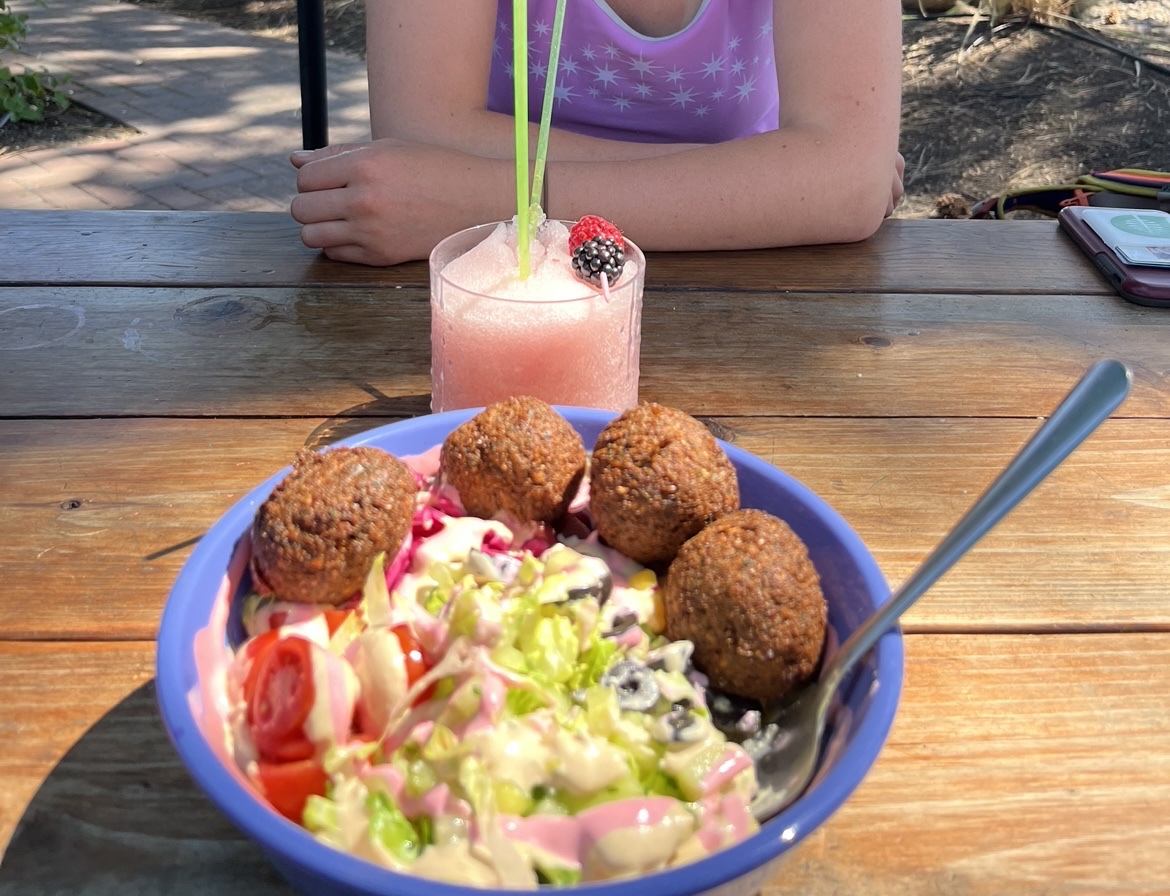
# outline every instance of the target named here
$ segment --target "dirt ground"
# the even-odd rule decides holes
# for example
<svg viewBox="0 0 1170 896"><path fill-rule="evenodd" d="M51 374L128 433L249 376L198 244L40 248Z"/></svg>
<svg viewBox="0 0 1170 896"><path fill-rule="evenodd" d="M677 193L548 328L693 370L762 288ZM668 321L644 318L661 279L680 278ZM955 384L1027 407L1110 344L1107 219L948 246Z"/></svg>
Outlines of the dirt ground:
<svg viewBox="0 0 1170 896"><path fill-rule="evenodd" d="M1013 187L1063 182L1087 171L1117 167L1170 169L1170 0L1111 0L1082 8L1077 19L1055 19L1045 24L1007 20L993 24L967 11L941 17L907 19L904 23L904 86L901 149L907 161L906 196L896 213L900 217L923 217L940 212L965 217L965 203L989 197ZM295 41L296 0L123 0L166 11ZM327 42L332 50L361 57L364 53L364 0L325 0ZM68 140L68 124L52 136ZM0 131L0 153L11 135Z"/></svg>

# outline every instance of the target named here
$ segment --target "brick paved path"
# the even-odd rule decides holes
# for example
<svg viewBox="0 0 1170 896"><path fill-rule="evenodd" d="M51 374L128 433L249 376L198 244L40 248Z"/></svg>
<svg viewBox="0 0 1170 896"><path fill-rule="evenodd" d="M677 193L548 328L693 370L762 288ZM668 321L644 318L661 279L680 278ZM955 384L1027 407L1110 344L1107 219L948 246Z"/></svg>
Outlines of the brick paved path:
<svg viewBox="0 0 1170 896"><path fill-rule="evenodd" d="M48 0L44 9L27 0L16 0L16 10L29 13L29 37L17 62L71 76L75 99L139 131L128 139L0 155L0 208L86 208L284 210L295 193L294 173L287 155L302 146L297 44L223 28L112 0ZM368 104L364 62L332 53L328 54L330 142L368 140Z"/></svg>

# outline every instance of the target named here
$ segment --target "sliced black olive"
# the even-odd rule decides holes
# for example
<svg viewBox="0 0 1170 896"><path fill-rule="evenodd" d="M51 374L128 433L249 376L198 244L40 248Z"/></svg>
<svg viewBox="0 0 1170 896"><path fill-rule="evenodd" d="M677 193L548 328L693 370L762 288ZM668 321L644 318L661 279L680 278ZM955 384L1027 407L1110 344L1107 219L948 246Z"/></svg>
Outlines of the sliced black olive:
<svg viewBox="0 0 1170 896"><path fill-rule="evenodd" d="M611 626L606 634L610 636L615 636L620 635L639 624L637 613L629 610L622 610L614 615Z"/></svg>
<svg viewBox="0 0 1170 896"><path fill-rule="evenodd" d="M648 711L656 705L659 697L659 690L652 671L638 662L631 660L623 660L604 673L600 680L603 685L614 687L617 692L619 708L623 710L640 711Z"/></svg>
<svg viewBox="0 0 1170 896"><path fill-rule="evenodd" d="M671 710L664 715L661 720L662 726L657 730L663 741L673 743L692 743L701 740L704 735L704 730L699 718L693 711L693 703L687 697L674 702Z"/></svg>
<svg viewBox="0 0 1170 896"><path fill-rule="evenodd" d="M599 578L591 582L571 587L567 590L567 597L569 601L576 601L591 597L596 599L599 605L604 605L612 593L613 587L613 581L611 576L607 571Z"/></svg>

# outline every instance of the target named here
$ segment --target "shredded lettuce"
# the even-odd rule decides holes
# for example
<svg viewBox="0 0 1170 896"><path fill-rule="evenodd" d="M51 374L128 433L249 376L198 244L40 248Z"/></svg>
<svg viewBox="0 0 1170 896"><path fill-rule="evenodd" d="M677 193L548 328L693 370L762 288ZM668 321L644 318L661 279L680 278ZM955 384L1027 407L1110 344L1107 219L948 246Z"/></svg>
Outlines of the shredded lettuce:
<svg viewBox="0 0 1170 896"><path fill-rule="evenodd" d="M614 663L619 648L615 641L601 637L600 629L596 628L591 633L588 647L579 653L577 662L567 683L571 691L596 685L604 674Z"/></svg>
<svg viewBox="0 0 1170 896"><path fill-rule="evenodd" d="M545 708L549 705L545 698L537 690L512 688L507 693L505 700L506 711L513 716L523 716L541 709Z"/></svg>
<svg viewBox="0 0 1170 896"><path fill-rule="evenodd" d="M375 558L370 571L363 586L362 599L359 606L359 612L370 627L389 626L391 613L391 598L385 575L385 553L381 552Z"/></svg>
<svg viewBox="0 0 1170 896"><path fill-rule="evenodd" d="M306 802L302 820L303 826L313 833L334 833L338 831L339 823L338 806L334 801L328 798L316 795L310 795Z"/></svg>
<svg viewBox="0 0 1170 896"><path fill-rule="evenodd" d="M398 859L405 863L413 862L427 843L420 832L394 804L385 792L373 792L368 795L365 802L370 836L376 840Z"/></svg>
<svg viewBox="0 0 1170 896"><path fill-rule="evenodd" d="M535 863L540 883L558 887L574 886L581 881L581 870L577 868L559 867L538 861Z"/></svg>

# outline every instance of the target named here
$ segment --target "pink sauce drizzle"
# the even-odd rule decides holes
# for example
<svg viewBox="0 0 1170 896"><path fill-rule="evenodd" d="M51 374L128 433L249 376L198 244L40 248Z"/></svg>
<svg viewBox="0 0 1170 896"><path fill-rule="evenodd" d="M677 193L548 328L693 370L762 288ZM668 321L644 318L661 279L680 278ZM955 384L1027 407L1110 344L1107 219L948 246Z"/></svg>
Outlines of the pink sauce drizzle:
<svg viewBox="0 0 1170 896"><path fill-rule="evenodd" d="M461 738L492 728L498 720L503 710L507 692L507 685L502 677L485 669L482 678L482 691L479 709L468 721L455 732Z"/></svg>
<svg viewBox="0 0 1170 896"><path fill-rule="evenodd" d="M580 867L594 846L604 837L620 830L659 826L678 806L678 801L668 797L647 797L642 798L617 800L587 809L575 816L537 815L527 817L501 816L500 821L502 829L510 839L528 844L545 851L566 863Z"/></svg>
<svg viewBox="0 0 1170 896"><path fill-rule="evenodd" d="M449 787L445 784L440 784L417 796L411 796L406 789L405 777L399 769L389 764L370 765L363 770L359 768L359 775L367 782L372 778L380 780L400 810L409 817L446 815L469 819L472 815L471 807L466 801L452 796Z"/></svg>
<svg viewBox="0 0 1170 896"><path fill-rule="evenodd" d="M334 655L323 649L320 653L314 651L314 662L319 657L325 662L325 674L328 685L328 698L333 743L343 743L349 737L354 715L356 693L347 686L347 679L344 659Z"/></svg>
<svg viewBox="0 0 1170 896"><path fill-rule="evenodd" d="M211 748L232 776L255 794L255 789L240 769L231 753L227 738L226 720L231 706L227 692L227 671L233 660L233 653L225 637L231 602L247 569L251 554L250 541L245 537L238 542L213 602L208 624L195 635L193 649L198 681L188 694L189 705L192 715Z"/></svg>

